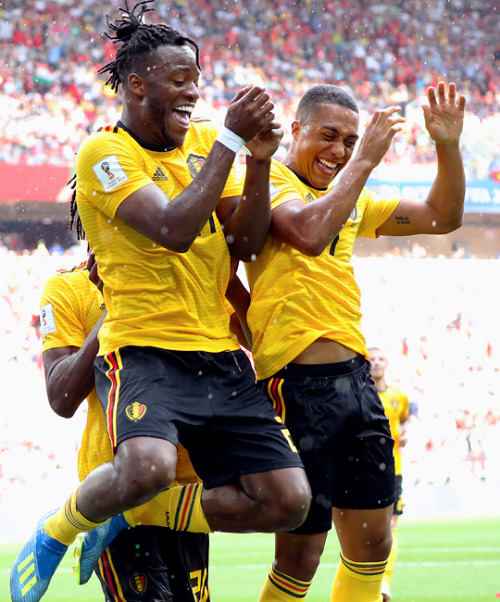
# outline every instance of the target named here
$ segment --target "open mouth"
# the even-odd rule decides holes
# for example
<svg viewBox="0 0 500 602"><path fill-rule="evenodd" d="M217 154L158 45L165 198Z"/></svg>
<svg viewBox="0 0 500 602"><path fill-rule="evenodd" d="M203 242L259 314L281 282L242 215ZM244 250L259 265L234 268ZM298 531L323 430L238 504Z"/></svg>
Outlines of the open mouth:
<svg viewBox="0 0 500 602"><path fill-rule="evenodd" d="M193 111L193 106L182 106L172 110L172 113L175 119L182 127L187 128L189 127L191 114Z"/></svg>
<svg viewBox="0 0 500 602"><path fill-rule="evenodd" d="M317 159L317 162L322 171L330 175L334 174L337 168L338 164L339 163L335 163L325 160L323 160Z"/></svg>

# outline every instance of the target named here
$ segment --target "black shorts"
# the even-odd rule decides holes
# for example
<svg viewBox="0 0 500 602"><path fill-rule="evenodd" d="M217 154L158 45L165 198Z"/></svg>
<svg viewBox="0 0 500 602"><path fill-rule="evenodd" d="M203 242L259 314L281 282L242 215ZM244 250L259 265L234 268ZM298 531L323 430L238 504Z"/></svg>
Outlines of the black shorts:
<svg viewBox="0 0 500 602"><path fill-rule="evenodd" d="M209 536L204 534L171 531L165 528L140 526L132 529L128 529L119 534L103 554L96 565L95 571L101 583L106 602L204 602L210 600L208 582Z"/></svg>
<svg viewBox="0 0 500 602"><path fill-rule="evenodd" d="M308 365L290 364L272 377L259 383L288 427L301 456L312 491L312 503L307 519L295 532L303 534L321 533L330 530L332 521L332 507L355 509L376 509L390 506L394 500L394 474L393 441L391 437L388 420L370 375L370 365L361 355L351 361L320 365Z"/></svg>
<svg viewBox="0 0 500 602"><path fill-rule="evenodd" d="M403 515L403 507L404 505L402 497L402 485L403 479L402 475L395 475L395 497L393 513L395 515Z"/></svg>
<svg viewBox="0 0 500 602"><path fill-rule="evenodd" d="M165 439L177 445L179 441L187 448L194 468L207 489L233 481L242 475L263 472L283 468L303 466L298 453L290 443L288 432L265 397L256 385L255 374L245 353L239 350L216 353L162 350L157 348L128 346L104 357L96 358L96 388L105 412L108 430L114 450L120 442L134 436L150 436Z"/></svg>

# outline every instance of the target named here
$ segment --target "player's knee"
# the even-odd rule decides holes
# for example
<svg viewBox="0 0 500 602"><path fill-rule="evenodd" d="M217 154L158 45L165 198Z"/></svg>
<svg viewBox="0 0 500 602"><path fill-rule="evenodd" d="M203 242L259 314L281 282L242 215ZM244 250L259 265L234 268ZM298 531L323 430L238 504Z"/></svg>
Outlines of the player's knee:
<svg viewBox="0 0 500 602"><path fill-rule="evenodd" d="M143 445L139 448L134 449L126 458L126 462L114 462L121 473L121 493L124 504L128 506L133 506L144 503L168 487L175 477L176 457L171 454L169 449L165 450L153 438L150 445Z"/></svg>
<svg viewBox="0 0 500 602"><path fill-rule="evenodd" d="M301 525L306 519L309 510L311 499L311 493L308 481L303 471L295 471L295 473L286 487L282 487L277 491L274 494L271 506L274 522L274 531L290 531Z"/></svg>
<svg viewBox="0 0 500 602"><path fill-rule="evenodd" d="M392 547L392 534L390 528L386 528L382 525L372 524L374 525L367 525L367 531L363 539L359 541L357 554L355 554L356 558L362 558L366 561L382 561L388 558Z"/></svg>

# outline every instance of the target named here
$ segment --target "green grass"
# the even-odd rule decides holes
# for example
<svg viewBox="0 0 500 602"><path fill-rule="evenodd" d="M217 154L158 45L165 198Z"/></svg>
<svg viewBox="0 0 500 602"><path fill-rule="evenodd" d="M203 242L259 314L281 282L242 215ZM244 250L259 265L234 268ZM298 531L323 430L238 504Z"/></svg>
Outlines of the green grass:
<svg viewBox="0 0 500 602"><path fill-rule="evenodd" d="M438 602L455 601L494 602L500 589L500 518L423 520L409 521L403 517L400 521L399 537L400 549L392 586L395 602ZM235 535L217 534L211 537L211 556L210 579L213 602L255 602L273 556L273 537L268 535ZM77 586L74 582L71 569L72 559L68 553L55 576L43 601L48 602L73 601L102 602L99 585L94 577L86 586ZM307 598L308 602L329 602L333 576L338 560L338 548L334 534L331 534L322 562ZM0 545L0 602L8 602L8 570L20 545Z"/></svg>

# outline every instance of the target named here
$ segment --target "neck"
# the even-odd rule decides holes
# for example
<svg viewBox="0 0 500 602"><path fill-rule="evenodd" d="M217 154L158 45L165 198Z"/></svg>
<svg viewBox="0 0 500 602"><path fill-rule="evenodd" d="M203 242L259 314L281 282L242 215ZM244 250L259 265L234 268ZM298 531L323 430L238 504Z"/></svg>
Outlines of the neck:
<svg viewBox="0 0 500 602"><path fill-rule="evenodd" d="M375 383L376 389L379 392L383 392L386 390L387 386L384 377L382 377L377 379L375 378L373 379Z"/></svg>

